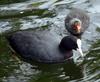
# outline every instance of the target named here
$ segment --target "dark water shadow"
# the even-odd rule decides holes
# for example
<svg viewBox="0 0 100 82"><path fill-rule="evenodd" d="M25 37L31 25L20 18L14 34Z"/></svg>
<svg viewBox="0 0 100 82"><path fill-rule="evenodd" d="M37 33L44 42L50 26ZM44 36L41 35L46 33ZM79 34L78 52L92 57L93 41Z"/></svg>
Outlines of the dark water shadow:
<svg viewBox="0 0 100 82"><path fill-rule="evenodd" d="M74 64L76 63L72 60L74 59L70 59L68 60L63 63L54 64L50 64L36 63L37 62L31 63L33 65L33 69L41 71L41 73L40 73L38 78L35 80L34 79L34 75L32 79L31 77L31 81L28 82L34 82L32 81L37 82L42 82L46 81L51 82L51 81L56 82L62 82L63 81L64 82L72 80L74 80L78 79L83 78L84 74L83 76L83 68L82 64L81 66Z"/></svg>
<svg viewBox="0 0 100 82"><path fill-rule="evenodd" d="M46 9L32 8L28 9L19 11L21 10L17 11L19 10L4 10L0 11L0 19L7 19L16 18L20 18L28 16L38 16L38 18L51 17L52 17L56 16L54 12L52 11L50 11Z"/></svg>
<svg viewBox="0 0 100 82"><path fill-rule="evenodd" d="M0 0L0 5L11 4L12 3L16 3L28 1L29 0Z"/></svg>

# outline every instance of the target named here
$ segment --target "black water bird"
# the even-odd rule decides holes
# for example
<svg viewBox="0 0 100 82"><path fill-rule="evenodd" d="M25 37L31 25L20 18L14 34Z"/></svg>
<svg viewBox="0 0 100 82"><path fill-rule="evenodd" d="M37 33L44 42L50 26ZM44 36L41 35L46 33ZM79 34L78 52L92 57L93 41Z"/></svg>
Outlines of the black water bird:
<svg viewBox="0 0 100 82"><path fill-rule="evenodd" d="M48 32L50 31L45 30L43 31L20 31L7 35L7 39L9 42L9 44L15 51L16 52L23 58L27 60L39 62L50 63L57 63L66 61L68 59L73 56L73 50L72 52L73 48L75 50L79 49L78 46L77 41L80 40L75 37L71 36L66 36L61 39L63 40L58 39L55 35L55 34Z"/></svg>

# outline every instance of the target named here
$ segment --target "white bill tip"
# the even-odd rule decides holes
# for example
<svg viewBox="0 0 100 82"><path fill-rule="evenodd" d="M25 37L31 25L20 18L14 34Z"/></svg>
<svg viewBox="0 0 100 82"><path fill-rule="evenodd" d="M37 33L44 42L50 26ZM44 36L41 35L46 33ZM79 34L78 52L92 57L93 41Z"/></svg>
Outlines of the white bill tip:
<svg viewBox="0 0 100 82"><path fill-rule="evenodd" d="M84 56L84 55L82 51L81 44L81 40L79 39L77 39L77 43L78 47L77 51L79 51L79 53L80 53L83 58Z"/></svg>

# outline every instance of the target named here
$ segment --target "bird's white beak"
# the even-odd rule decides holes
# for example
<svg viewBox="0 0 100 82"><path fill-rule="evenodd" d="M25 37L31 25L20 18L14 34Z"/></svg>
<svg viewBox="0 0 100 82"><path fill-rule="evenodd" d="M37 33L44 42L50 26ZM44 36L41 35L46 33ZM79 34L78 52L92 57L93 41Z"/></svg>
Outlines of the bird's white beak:
<svg viewBox="0 0 100 82"><path fill-rule="evenodd" d="M77 39L77 44L78 46L77 51L82 55L80 56L84 57L84 55L82 51L81 44L81 40L79 39Z"/></svg>

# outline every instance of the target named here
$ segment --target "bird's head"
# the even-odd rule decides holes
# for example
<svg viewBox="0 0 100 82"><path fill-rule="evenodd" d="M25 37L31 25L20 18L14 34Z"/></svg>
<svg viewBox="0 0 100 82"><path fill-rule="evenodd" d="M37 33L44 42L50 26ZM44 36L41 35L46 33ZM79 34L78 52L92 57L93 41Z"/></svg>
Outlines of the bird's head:
<svg viewBox="0 0 100 82"><path fill-rule="evenodd" d="M70 23L71 27L74 32L79 34L81 31L82 25L80 19L74 18L70 21Z"/></svg>

